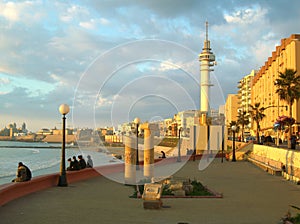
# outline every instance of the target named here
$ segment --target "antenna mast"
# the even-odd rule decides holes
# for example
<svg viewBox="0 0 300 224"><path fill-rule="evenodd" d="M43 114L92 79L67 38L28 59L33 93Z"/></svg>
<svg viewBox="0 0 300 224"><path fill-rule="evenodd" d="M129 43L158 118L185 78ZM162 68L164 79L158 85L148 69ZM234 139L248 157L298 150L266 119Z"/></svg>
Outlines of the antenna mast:
<svg viewBox="0 0 300 224"><path fill-rule="evenodd" d="M208 39L208 21L206 21L205 25L206 23L206 42Z"/></svg>

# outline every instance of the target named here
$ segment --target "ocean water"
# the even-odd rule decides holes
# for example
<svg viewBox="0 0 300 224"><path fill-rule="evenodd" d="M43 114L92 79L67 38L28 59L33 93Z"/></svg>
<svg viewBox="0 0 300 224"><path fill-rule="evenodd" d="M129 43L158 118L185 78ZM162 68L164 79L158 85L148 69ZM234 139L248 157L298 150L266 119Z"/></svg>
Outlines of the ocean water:
<svg viewBox="0 0 300 224"><path fill-rule="evenodd" d="M41 143L36 143L9 141L0 141L0 185L11 182L16 176L17 167L19 162L23 162L27 166L29 167L32 172L32 176L34 177L46 174L56 173L60 171L61 151L61 144ZM66 161L69 157L81 155L87 160L87 155L90 155L93 161L94 166L98 166L110 164L113 162L116 163L121 163L122 161L115 159L106 149L102 149L100 152L94 148L92 149L80 147L81 148L72 148L66 147ZM66 168L68 165L67 160L66 162Z"/></svg>

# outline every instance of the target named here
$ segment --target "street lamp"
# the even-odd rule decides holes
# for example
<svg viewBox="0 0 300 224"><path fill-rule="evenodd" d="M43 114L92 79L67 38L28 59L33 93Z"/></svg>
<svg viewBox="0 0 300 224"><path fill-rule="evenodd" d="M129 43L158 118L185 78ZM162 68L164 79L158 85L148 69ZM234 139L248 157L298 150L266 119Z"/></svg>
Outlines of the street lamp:
<svg viewBox="0 0 300 224"><path fill-rule="evenodd" d="M177 162L181 162L181 158L180 147L181 140L180 140L182 128L179 128L179 134L178 149L178 153Z"/></svg>
<svg viewBox="0 0 300 224"><path fill-rule="evenodd" d="M66 104L61 104L59 108L59 112L63 115L62 119L63 123L62 130L62 146L61 157L60 174L59 179L58 186L68 186L66 174L65 163L65 122L66 118L65 116L70 110L69 106Z"/></svg>
<svg viewBox="0 0 300 224"><path fill-rule="evenodd" d="M138 141L138 131L140 120L141 119L137 117L134 119L134 123L136 124L136 170L139 170L139 156Z"/></svg>
<svg viewBox="0 0 300 224"><path fill-rule="evenodd" d="M233 125L231 128L231 129L233 133L233 146L232 144L233 149L232 162L235 162L236 161L235 150L235 133L237 129L237 126Z"/></svg>

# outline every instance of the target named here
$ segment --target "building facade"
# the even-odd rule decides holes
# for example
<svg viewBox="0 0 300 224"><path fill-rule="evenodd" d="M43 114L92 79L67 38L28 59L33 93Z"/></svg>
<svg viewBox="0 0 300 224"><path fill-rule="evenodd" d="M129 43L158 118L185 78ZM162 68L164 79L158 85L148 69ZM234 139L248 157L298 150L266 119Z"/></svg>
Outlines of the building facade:
<svg viewBox="0 0 300 224"><path fill-rule="evenodd" d="M249 125L246 126L244 131L246 132L250 132L252 121L251 123L251 118L250 114L252 101L251 98L251 88L254 77L258 71L252 70L250 74L243 77L238 83L238 100L239 98L238 105L239 103L238 109L238 113L242 113L245 112L245 116L249 118Z"/></svg>
<svg viewBox="0 0 300 224"><path fill-rule="evenodd" d="M228 94L225 105L225 125L228 126L233 121L237 121L238 109L239 106L238 101L239 103L238 95L236 94Z"/></svg>
<svg viewBox="0 0 300 224"><path fill-rule="evenodd" d="M298 71L298 76L300 69L300 59L299 61L300 53L300 34L292 34L289 38L285 38L281 40L281 45L276 47L276 49L257 73L253 80L252 87L251 100L253 104L260 102L260 107L265 107L264 114L266 115L260 124L262 132L261 134L265 134L265 132L270 132L267 134L275 135L273 128L274 123L279 116L284 115L289 115L289 111L286 109L287 103L279 99L278 94L276 94L277 87L274 85L275 81L279 76L279 72L283 72L287 69L292 69ZM292 111L292 115L295 119L298 124L300 121L300 106L299 101L293 104ZM295 126L293 131L299 132L298 128ZM256 130L255 124L253 128Z"/></svg>
<svg viewBox="0 0 300 224"><path fill-rule="evenodd" d="M251 99L251 88L253 79L257 71L253 70L252 70L250 74L244 77L238 82L238 86L239 90L238 89L239 106L238 110L246 112L248 115L250 110L251 112L251 108L250 106L252 102Z"/></svg>

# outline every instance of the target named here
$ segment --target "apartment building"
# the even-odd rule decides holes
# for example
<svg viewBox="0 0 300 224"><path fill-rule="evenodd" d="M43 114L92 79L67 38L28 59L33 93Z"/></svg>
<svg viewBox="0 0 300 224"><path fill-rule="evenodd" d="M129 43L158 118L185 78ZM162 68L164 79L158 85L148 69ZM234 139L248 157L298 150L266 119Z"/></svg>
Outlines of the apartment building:
<svg viewBox="0 0 300 224"><path fill-rule="evenodd" d="M237 121L238 110L239 106L238 102L239 102L238 94L228 94L225 105L225 125L228 126L233 121Z"/></svg>
<svg viewBox="0 0 300 224"><path fill-rule="evenodd" d="M251 99L251 88L254 77L255 76L257 72L256 70L252 70L251 73L243 77L238 83L238 105L239 103L238 110L238 114L239 112L241 113L245 112L246 113L245 116L248 116L250 121L249 125L246 126L244 131L246 132L250 132L251 124L251 115L250 117L251 106L250 106L252 102Z"/></svg>
<svg viewBox="0 0 300 224"><path fill-rule="evenodd" d="M300 34L293 34L288 38L281 39L281 43L271 55L257 73L254 78L251 89L251 100L253 104L260 102L260 107L265 107L264 113L266 116L260 124L262 132L268 131L269 133L274 134L273 125L277 117L283 115L289 115L289 111L285 109L287 105L285 101L280 100L276 91L277 87L274 85L275 81L279 76L279 72L283 72L287 69L292 69L300 72L300 59L299 61L300 53ZM296 122L300 122L300 102L295 102L293 106L292 111L293 116L296 120ZM293 130L299 132L298 127L295 126ZM256 130L255 124L253 128Z"/></svg>

